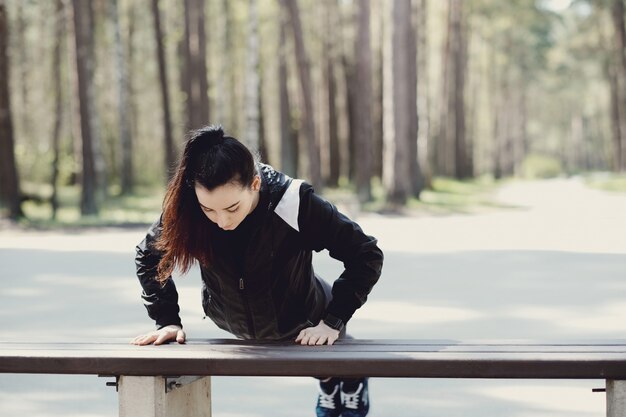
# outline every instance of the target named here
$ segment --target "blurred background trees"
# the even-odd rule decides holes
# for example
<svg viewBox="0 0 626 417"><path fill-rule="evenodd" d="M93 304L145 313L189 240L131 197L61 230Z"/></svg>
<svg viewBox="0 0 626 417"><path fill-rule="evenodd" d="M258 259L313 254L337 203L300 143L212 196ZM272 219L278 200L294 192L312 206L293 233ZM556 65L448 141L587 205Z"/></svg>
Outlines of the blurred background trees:
<svg viewBox="0 0 626 417"><path fill-rule="evenodd" d="M30 199L46 199L55 216L64 188L80 191L79 210L84 215L96 214L109 196L130 195L145 187L162 188L172 172L187 131L208 123L222 124L227 132L257 149L265 161L293 176L304 177L318 188L352 186L361 203L372 200L377 186L390 206L401 206L431 186L433 177L449 177L463 180L477 177L542 176L598 171L625 171L626 167L626 35L623 0L357 0L187 0L180 2L161 0L0 0L0 200L5 214L15 219L22 215L21 202Z"/></svg>

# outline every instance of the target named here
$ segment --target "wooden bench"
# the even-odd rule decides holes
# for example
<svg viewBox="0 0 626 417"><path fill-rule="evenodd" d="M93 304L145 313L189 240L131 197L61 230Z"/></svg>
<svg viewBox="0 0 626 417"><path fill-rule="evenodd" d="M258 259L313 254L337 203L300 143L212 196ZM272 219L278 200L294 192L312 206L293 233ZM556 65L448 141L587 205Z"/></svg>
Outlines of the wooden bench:
<svg viewBox="0 0 626 417"><path fill-rule="evenodd" d="M210 376L316 376L436 378L587 379L605 379L606 383L608 417L626 417L626 340L558 342L419 340L340 340L333 346L301 346L296 344L215 339L204 340L192 339L184 345L172 344L160 346L132 346L125 341L48 343L0 342L0 373L90 374L116 377L121 417L210 416Z"/></svg>

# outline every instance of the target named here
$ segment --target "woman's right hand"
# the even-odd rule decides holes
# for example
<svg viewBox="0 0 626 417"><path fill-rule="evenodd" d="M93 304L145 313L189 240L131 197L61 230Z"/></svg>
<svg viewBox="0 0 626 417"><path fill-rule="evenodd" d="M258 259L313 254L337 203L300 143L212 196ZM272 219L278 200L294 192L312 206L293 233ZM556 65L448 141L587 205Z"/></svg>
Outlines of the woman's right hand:
<svg viewBox="0 0 626 417"><path fill-rule="evenodd" d="M169 325L157 330L136 337L129 343L136 345L146 345L150 344L159 345L174 340L181 344L185 343L186 337L185 333L180 326L174 325Z"/></svg>

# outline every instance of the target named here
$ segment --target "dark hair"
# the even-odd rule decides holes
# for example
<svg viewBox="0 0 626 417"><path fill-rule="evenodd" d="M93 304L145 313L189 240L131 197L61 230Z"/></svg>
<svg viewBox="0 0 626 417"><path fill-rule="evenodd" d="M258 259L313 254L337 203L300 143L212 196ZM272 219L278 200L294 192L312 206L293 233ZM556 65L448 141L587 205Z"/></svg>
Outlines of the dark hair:
<svg viewBox="0 0 626 417"><path fill-rule="evenodd" d="M257 173L254 155L246 146L236 139L225 135L221 126L210 125L191 132L175 172L169 183L163 204L162 231L154 246L163 253L157 269L157 279L163 283L170 277L174 269L178 268L182 273L188 272L195 260L206 266L210 263L212 255L210 240L210 222L200 208L195 191L196 182L208 190L212 190L223 185L234 182L244 187L250 187Z"/></svg>
<svg viewBox="0 0 626 417"><path fill-rule="evenodd" d="M215 126L209 125L193 132L185 147L183 158L188 160L185 168L186 182L188 186L194 187L196 181L210 191L220 186L234 181L245 187L250 187L256 173L255 158L248 148L234 137L225 136L221 126Z"/></svg>

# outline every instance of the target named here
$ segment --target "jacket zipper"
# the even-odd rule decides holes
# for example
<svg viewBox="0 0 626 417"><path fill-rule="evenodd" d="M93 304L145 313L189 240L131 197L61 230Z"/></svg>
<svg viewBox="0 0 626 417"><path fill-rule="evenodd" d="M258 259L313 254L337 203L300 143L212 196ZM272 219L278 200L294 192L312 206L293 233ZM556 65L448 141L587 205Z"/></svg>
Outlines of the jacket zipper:
<svg viewBox="0 0 626 417"><path fill-rule="evenodd" d="M244 278L242 276L239 280L239 288L241 296L244 302L244 306L246 314L248 329L252 339L256 339L256 333L254 327L251 310L250 306L249 301L246 295L245 288Z"/></svg>
<svg viewBox="0 0 626 417"><path fill-rule="evenodd" d="M244 278L240 276L239 283L239 289L242 299L244 303L244 307L246 314L247 324L249 333L252 339L256 339L256 332L254 326L254 322L252 317L252 313L250 305L249 300L246 294ZM245 255L242 264L243 272L245 272L245 259L247 258L249 247L245 251ZM258 233L258 227L251 237L249 243ZM270 202L268 206L270 209L272 203ZM272 255L273 257L273 250Z"/></svg>

